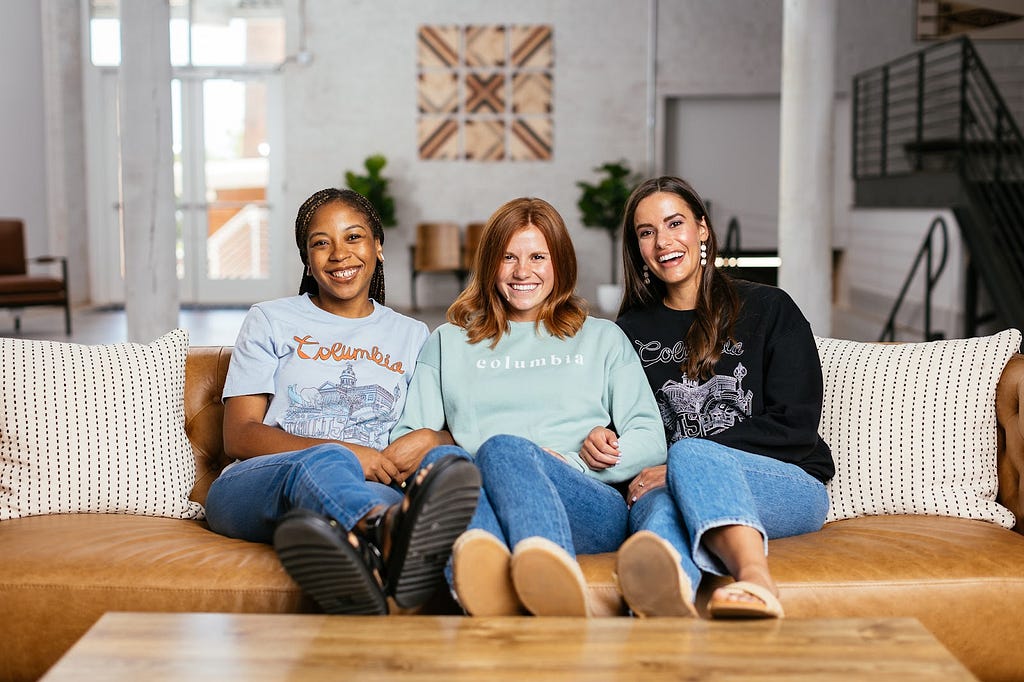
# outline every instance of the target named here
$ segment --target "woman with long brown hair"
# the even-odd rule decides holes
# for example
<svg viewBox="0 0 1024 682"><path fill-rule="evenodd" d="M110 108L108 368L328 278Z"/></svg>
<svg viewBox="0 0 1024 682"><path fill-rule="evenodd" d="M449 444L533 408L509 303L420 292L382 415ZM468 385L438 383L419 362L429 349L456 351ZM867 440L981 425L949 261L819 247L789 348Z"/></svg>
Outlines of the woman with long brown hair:
<svg viewBox="0 0 1024 682"><path fill-rule="evenodd" d="M574 555L615 551L626 535L627 509L622 496L611 484L628 481L646 466L665 461L665 445L655 404L638 360L622 331L609 321L587 317L585 303L575 295L577 264L573 246L561 217L549 203L535 198L520 198L502 205L485 225L471 283L448 310L448 323L433 331L418 360L404 415L392 433L393 438L417 429L449 430L457 446L437 447L432 453L471 453L481 472L483 489L473 521L453 549L453 588L462 607L472 615L511 615L526 610L536 615L589 615L587 586ZM590 430L615 423L622 456L600 471L586 467L580 451Z"/></svg>
<svg viewBox="0 0 1024 682"><path fill-rule="evenodd" d="M822 526L829 503L824 484L835 473L830 450L818 435L823 389L820 362L809 324L791 298L779 288L733 280L716 269L717 240L703 201L689 184L676 177L659 177L640 184L628 199L622 228L625 286L618 324L631 340L657 400L669 448L667 463L645 469L629 484L630 530L635 532L618 551L617 574L622 593L635 614L647 616L693 616L696 589L704 574L731 575L736 581L713 592L707 609L713 617L782 617L783 610L766 561L767 539L814 531ZM585 450L587 466L600 470L618 455L613 431L606 429L593 432Z"/></svg>

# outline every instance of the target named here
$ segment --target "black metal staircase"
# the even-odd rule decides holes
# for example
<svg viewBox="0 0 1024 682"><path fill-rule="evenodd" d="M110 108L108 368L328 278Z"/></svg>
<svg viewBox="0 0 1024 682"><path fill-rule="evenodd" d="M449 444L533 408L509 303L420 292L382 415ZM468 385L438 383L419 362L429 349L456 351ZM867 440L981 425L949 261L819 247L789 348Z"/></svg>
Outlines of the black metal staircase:
<svg viewBox="0 0 1024 682"><path fill-rule="evenodd" d="M946 265L948 253L948 232L945 220L937 216L931 223L921 247L898 295L878 341L896 341L896 319L906 295L917 274L918 269L923 263L925 267L924 306L924 336L927 341L945 338L943 333L933 331L931 316L931 297L936 284Z"/></svg>
<svg viewBox="0 0 1024 682"><path fill-rule="evenodd" d="M855 76L853 84L853 170L856 205L864 207L949 207L957 218L970 263L965 301L965 336L974 336L979 323L995 319L1002 326L1024 327L1024 137L969 37L962 37L926 49ZM978 285L983 286L993 310L979 311Z"/></svg>

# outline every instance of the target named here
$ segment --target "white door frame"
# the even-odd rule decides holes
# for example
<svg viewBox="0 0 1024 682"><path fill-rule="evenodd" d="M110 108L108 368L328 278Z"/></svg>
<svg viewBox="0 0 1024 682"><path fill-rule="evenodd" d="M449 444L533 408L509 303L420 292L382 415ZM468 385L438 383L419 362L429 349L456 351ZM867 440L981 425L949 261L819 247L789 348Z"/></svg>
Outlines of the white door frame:
<svg viewBox="0 0 1024 682"><path fill-rule="evenodd" d="M194 236L186 240L186 272L181 284L180 299L183 304L244 305L279 296L289 291L283 259L278 254L287 249L290 239L278 226L288 223L282 211L284 147L282 76L262 69L203 69L179 68L172 74L182 82L182 154L184 181L182 202L185 206L185 234ZM267 135L271 148L266 203L269 209L268 279L207 280L205 276L205 219L206 204L202 186L204 157L201 102L202 82L207 79L259 80L267 85ZM123 255L120 214L120 184L117 112L117 68L92 66L86 55L85 77L85 110L88 187L88 214L90 229L88 252L92 298L95 305L118 305L124 303Z"/></svg>

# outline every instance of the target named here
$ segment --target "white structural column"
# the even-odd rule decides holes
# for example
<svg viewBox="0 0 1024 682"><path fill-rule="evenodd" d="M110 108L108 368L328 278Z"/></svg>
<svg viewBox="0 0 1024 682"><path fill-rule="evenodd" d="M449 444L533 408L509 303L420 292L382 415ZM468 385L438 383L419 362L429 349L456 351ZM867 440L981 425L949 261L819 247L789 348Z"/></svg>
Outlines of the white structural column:
<svg viewBox="0 0 1024 682"><path fill-rule="evenodd" d="M833 214L833 127L836 26L836 0L784 0L780 131L779 248L782 261L778 284L791 295L809 321L815 335L828 336L831 331L831 280L832 268L831 245Z"/></svg>
<svg viewBox="0 0 1024 682"><path fill-rule="evenodd" d="M179 305L175 250L175 230L172 161L171 80L169 33L169 5L167 0L133 0L121 3L121 31L122 61L119 77L121 171L125 260L125 302L128 337L129 341L148 342L178 325Z"/></svg>
<svg viewBox="0 0 1024 682"><path fill-rule="evenodd" d="M81 26L81 2L77 0L42 0L41 9L47 194L49 237L45 253L69 256L69 290L73 304L90 300L88 259L79 256L88 252L85 142Z"/></svg>

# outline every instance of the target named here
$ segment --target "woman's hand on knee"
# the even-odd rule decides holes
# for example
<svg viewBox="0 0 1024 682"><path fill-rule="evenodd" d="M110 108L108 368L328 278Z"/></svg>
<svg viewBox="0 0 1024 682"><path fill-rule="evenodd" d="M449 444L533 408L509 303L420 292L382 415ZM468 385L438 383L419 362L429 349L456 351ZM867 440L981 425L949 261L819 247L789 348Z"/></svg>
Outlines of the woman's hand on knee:
<svg viewBox="0 0 1024 682"><path fill-rule="evenodd" d="M667 468L665 464L644 469L633 479L628 488L628 498L630 506L635 503L644 495L654 489L662 487L666 485Z"/></svg>
<svg viewBox="0 0 1024 682"><path fill-rule="evenodd" d="M382 451L384 456L394 464L397 470L397 480L403 482L418 469L423 459L430 450L437 446L454 444L449 432L423 428L408 433L394 441Z"/></svg>
<svg viewBox="0 0 1024 682"><path fill-rule="evenodd" d="M602 470L618 464L621 454L618 449L617 433L607 428L599 426L590 431L581 448L580 455L584 462L593 470Z"/></svg>
<svg viewBox="0 0 1024 682"><path fill-rule="evenodd" d="M399 479L399 469L384 453L373 448L350 444L346 444L360 462L366 480L378 482L384 484L389 484L394 480Z"/></svg>

